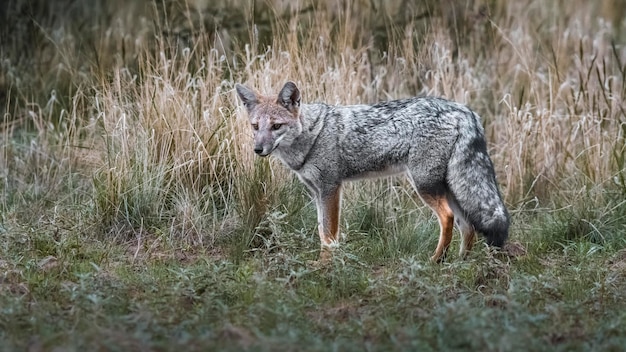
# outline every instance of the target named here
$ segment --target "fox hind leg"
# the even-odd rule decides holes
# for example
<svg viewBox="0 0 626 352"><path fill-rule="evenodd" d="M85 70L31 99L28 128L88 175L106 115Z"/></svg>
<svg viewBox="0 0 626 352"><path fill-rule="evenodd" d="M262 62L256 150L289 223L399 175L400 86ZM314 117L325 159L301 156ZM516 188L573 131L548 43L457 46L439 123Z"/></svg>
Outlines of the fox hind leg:
<svg viewBox="0 0 626 352"><path fill-rule="evenodd" d="M461 216L457 216L456 221L457 225L460 230L461 234L461 244L459 252L459 256L464 259L472 248L475 240L475 231L474 227L470 224Z"/></svg>
<svg viewBox="0 0 626 352"><path fill-rule="evenodd" d="M455 217L456 223L461 233L461 245L459 251L459 256L464 259L472 248L475 240L475 229L473 225L467 220L462 210L456 201L452 196L448 196L448 203L453 212Z"/></svg>
<svg viewBox="0 0 626 352"><path fill-rule="evenodd" d="M435 252L431 258L432 262L440 262L444 260L448 248L451 242L454 225L454 213L449 204L445 194L434 194L423 191L417 191L420 197L434 212L438 219L440 227L440 234L438 243Z"/></svg>

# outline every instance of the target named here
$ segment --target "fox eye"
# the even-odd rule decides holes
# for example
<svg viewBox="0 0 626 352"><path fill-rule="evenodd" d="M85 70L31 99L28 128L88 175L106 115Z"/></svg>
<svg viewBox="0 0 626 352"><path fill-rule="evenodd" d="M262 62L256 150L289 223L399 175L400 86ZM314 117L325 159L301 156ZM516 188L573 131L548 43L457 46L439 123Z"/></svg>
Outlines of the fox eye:
<svg viewBox="0 0 626 352"><path fill-rule="evenodd" d="M273 129L271 130L279 130L282 126L282 124L273 124L271 128Z"/></svg>
<svg viewBox="0 0 626 352"><path fill-rule="evenodd" d="M253 130L257 131L259 128L258 124L256 123L251 124L253 129Z"/></svg>

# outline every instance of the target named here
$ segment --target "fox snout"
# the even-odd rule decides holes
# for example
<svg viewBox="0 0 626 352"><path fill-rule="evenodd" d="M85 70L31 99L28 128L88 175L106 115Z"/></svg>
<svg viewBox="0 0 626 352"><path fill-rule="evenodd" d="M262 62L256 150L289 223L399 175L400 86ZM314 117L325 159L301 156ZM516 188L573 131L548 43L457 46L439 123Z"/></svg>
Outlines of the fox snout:
<svg viewBox="0 0 626 352"><path fill-rule="evenodd" d="M274 149L268 148L270 150L266 150L262 145L255 145L254 150L254 152L258 155L262 157L268 156L271 152Z"/></svg>
<svg viewBox="0 0 626 352"><path fill-rule="evenodd" d="M263 129L259 128L258 130L255 130L254 143L254 152L258 155L262 157L268 156L277 146L277 141L276 136L274 136L271 130L267 129Z"/></svg>

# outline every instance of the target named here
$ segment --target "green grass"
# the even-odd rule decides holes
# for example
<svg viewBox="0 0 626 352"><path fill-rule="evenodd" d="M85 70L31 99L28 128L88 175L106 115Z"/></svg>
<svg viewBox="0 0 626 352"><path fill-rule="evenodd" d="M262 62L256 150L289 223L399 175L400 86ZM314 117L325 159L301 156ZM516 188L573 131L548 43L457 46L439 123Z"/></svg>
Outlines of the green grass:
<svg viewBox="0 0 626 352"><path fill-rule="evenodd" d="M539 1L392 1L300 2L293 8L279 2L219 1L9 1L0 8L0 271L0 351L105 350L109 351L303 350L318 351L459 350L518 351L622 350L626 343L626 163L626 83L623 4L614 1L551 3ZM460 239L456 233L445 263L429 263L439 232L437 221L403 178L351 183L344 187L341 230L345 237L328 265L318 266L319 242L315 207L302 184L276 160L256 158L250 147L251 131L233 88L238 81L270 94L289 80L297 81L305 100L343 104L364 103L423 94L444 96L467 104L482 115L490 151L504 198L512 216L510 247L504 253L491 250L480 240L465 260L458 258Z"/></svg>
<svg viewBox="0 0 626 352"><path fill-rule="evenodd" d="M436 241L436 220L414 212L401 211L396 220L368 233L354 230L327 267L313 266L319 244L314 231L313 205L307 204L296 214L287 215L276 208L259 228L260 241L238 255L178 247L153 237L140 244L133 240L121 243L53 223L31 227L3 229L0 331L4 350L21 350L25 348L83 350L173 350L179 348L194 350L387 350L391 349L408 350L619 350L626 341L626 300L626 257L624 236L607 236L601 244L589 237L564 238L560 215L532 216L513 227L514 238L528 247L528 255L512 257L490 251L480 241L467 260L460 260L452 253L448 261L440 265L427 262ZM344 212L348 219L358 218L368 205L362 202ZM285 216L304 217L298 225L286 220ZM460 245L455 237L453 251Z"/></svg>

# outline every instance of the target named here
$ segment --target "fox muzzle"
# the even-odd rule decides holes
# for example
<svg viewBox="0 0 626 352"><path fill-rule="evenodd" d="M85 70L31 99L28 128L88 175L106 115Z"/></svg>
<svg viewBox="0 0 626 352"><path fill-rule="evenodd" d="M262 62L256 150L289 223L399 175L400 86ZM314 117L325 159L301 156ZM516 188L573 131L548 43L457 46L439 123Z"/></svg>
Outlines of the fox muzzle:
<svg viewBox="0 0 626 352"><path fill-rule="evenodd" d="M262 157L265 157L269 155L275 148L276 147L269 146L271 147L266 147L262 145L255 145L254 148L254 152L258 155Z"/></svg>

